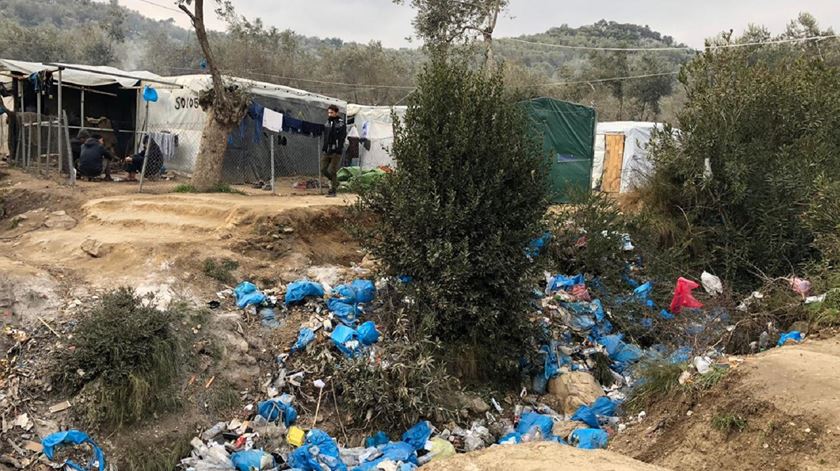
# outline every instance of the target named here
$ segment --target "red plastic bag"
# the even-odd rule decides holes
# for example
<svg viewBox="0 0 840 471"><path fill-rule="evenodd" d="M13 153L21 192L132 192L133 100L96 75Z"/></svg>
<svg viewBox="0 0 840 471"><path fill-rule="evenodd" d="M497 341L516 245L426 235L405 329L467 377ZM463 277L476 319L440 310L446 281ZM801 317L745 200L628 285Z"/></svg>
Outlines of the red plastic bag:
<svg viewBox="0 0 840 471"><path fill-rule="evenodd" d="M699 284L691 280L681 277L677 281L672 301L670 305L670 312L676 314L681 312L682 308L699 308L704 307L702 303L693 297L692 291L700 286Z"/></svg>

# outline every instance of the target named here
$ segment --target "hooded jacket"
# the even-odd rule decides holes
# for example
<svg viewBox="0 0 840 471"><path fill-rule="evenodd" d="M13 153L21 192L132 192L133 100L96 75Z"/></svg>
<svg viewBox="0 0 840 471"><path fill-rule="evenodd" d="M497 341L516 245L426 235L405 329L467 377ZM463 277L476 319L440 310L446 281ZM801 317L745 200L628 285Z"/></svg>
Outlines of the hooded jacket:
<svg viewBox="0 0 840 471"><path fill-rule="evenodd" d="M341 117L329 118L325 124L322 152L328 154L342 154L347 133L345 121Z"/></svg>
<svg viewBox="0 0 840 471"><path fill-rule="evenodd" d="M92 138L88 138L81 147L79 162L79 169L95 171L103 167L102 159L114 160L114 156L96 139Z"/></svg>

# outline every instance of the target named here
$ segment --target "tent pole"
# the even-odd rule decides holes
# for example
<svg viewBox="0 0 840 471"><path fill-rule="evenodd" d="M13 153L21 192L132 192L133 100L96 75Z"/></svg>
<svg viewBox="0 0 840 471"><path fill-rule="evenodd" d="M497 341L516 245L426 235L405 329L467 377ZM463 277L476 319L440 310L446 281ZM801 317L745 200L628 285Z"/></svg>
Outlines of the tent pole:
<svg viewBox="0 0 840 471"><path fill-rule="evenodd" d="M58 123L59 135L60 135L61 126L60 126L63 107L62 84L62 69L58 69L58 109L56 114L56 118ZM58 170L60 174L63 170L64 156L63 151L64 147L62 144L62 140L59 136L58 141Z"/></svg>
<svg viewBox="0 0 840 471"><path fill-rule="evenodd" d="M80 128L83 129L85 128L85 88L81 86L81 107L80 114L81 112L80 123Z"/></svg>
<svg viewBox="0 0 840 471"><path fill-rule="evenodd" d="M276 195L275 180L275 140L278 135L270 134L270 143L271 165L271 190L273 195Z"/></svg>
<svg viewBox="0 0 840 471"><path fill-rule="evenodd" d="M41 169L42 145L42 138L41 134L42 128L41 124L42 116L42 96L40 90L36 90L37 97L36 102L36 113L37 125L36 129L38 134L36 139L37 147L37 153L36 155L39 174Z"/></svg>

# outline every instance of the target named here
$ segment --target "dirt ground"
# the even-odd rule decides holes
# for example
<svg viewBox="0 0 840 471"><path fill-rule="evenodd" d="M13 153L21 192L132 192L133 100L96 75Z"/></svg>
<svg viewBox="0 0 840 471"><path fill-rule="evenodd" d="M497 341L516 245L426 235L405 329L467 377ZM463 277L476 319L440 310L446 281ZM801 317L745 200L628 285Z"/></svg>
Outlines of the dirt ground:
<svg viewBox="0 0 840 471"><path fill-rule="evenodd" d="M610 442L610 449L646 462L674 469L696 470L727 469L838 470L840 460L840 377L836 374L840 359L840 337L805 340L804 344L784 346L753 356L733 359L732 370L724 380L709 392L698 398L680 398L664 402L647 411L647 418L639 424L630 427ZM714 425L733 418L740 419L742 430L737 427L724 431Z"/></svg>
<svg viewBox="0 0 840 471"><path fill-rule="evenodd" d="M663 470L664 468L644 463L613 452L602 450L583 450L560 444L544 442L518 445L496 446L474 453L459 455L426 465L422 469L429 471L574 471L585 469L589 471L650 471Z"/></svg>

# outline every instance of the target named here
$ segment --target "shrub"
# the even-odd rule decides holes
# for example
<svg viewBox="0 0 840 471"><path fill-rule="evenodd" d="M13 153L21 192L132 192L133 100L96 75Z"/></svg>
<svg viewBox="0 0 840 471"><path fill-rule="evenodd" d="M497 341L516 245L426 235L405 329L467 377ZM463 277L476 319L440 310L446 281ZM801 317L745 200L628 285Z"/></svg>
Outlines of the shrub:
<svg viewBox="0 0 840 471"><path fill-rule="evenodd" d="M239 263L237 261L227 258L222 258L218 259L212 258L207 258L204 260L202 270L205 275L216 280L226 284L233 284L236 280L231 271L235 270L239 267Z"/></svg>
<svg viewBox="0 0 840 471"><path fill-rule="evenodd" d="M684 370L682 365L670 363L666 361L650 361L639 365L637 384L632 390L624 406L629 413L637 413L656 403L671 397L680 389L679 378Z"/></svg>
<svg viewBox="0 0 840 471"><path fill-rule="evenodd" d="M682 133L674 134L668 129L658 134L649 148L656 170L644 193L644 202L653 223L660 231L660 245L667 249L676 248L684 257L683 271L694 272L707 269L744 288L757 278L782 276L820 255L812 245L815 234L802 220L802 215L818 191L818 175L835 182L840 176L840 71L825 64L812 48L801 46L715 49L701 54L682 70L680 80L687 90L688 102L678 118Z"/></svg>
<svg viewBox="0 0 840 471"><path fill-rule="evenodd" d="M495 358L516 358L527 334L528 284L522 281L533 275L535 267L524 254L530 240L542 233L541 223L547 207L548 185L539 143L528 137L526 120L520 109L507 97L500 75L477 71L435 57L423 70L403 121L395 119L395 137L392 149L398 171L383 178L382 182L360 196L359 209L372 215L373 223L364 230L363 243L391 275L409 275L414 279L405 289L415 299L418 322L429 326L431 334L449 344L482 346Z"/></svg>
<svg viewBox="0 0 840 471"><path fill-rule="evenodd" d="M746 419L739 415L731 413L721 413L712 418L712 426L719 431L727 436L728 436L735 432L740 432L746 429L747 425Z"/></svg>
<svg viewBox="0 0 840 471"><path fill-rule="evenodd" d="M161 311L151 307L128 288L121 288L104 295L101 300L80 322L73 336L74 349L68 349L59 354L53 382L59 385L67 392L74 393L84 389L94 396L90 418L111 426L119 426L140 420L154 413L174 408L178 403L175 381L179 378L183 357L182 342L172 325L183 317L177 311Z"/></svg>
<svg viewBox="0 0 840 471"><path fill-rule="evenodd" d="M405 337L381 344L378 348L378 358L374 364L366 355L353 359L344 359L338 364L334 373L334 380L339 390L343 408L358 420L369 420L371 426L393 431L404 430L423 418L444 421L453 418L453 413L441 404L450 403L451 394L459 388L456 380L447 374L444 365L437 360L434 353L439 350L439 345L427 339L412 341Z"/></svg>
<svg viewBox="0 0 840 471"><path fill-rule="evenodd" d="M225 183L218 183L206 192L208 193L227 193L244 195L245 193L241 191L236 189ZM179 184L174 188L173 192L180 193L199 193L197 188L190 184Z"/></svg>

